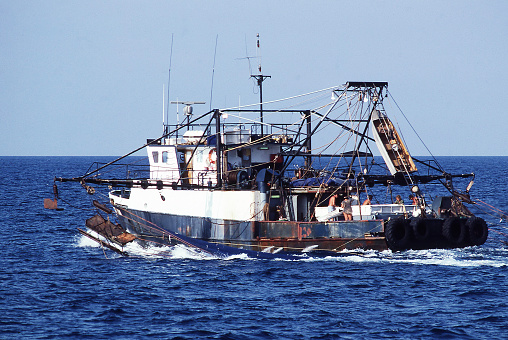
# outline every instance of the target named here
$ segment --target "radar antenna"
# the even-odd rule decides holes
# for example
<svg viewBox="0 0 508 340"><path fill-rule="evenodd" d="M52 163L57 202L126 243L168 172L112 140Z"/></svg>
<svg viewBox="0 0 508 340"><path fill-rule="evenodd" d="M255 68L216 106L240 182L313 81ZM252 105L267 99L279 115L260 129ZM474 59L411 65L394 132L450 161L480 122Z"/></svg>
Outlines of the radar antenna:
<svg viewBox="0 0 508 340"><path fill-rule="evenodd" d="M177 104L177 105L181 104L185 105L183 111L186 117L187 121L187 123L185 123L185 118L184 120L184 124L188 124L192 115L193 111L193 109L192 105L199 104L206 104L206 102L200 101L171 101L171 104ZM178 105L177 107L177 112L178 110Z"/></svg>

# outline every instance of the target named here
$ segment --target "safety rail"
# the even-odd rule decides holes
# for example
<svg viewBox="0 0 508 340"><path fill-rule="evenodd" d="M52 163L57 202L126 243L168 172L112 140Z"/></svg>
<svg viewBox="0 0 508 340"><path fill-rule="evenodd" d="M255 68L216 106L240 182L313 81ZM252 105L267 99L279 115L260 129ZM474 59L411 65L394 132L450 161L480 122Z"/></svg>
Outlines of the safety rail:
<svg viewBox="0 0 508 340"><path fill-rule="evenodd" d="M149 178L150 171L150 167L148 163L147 157L138 157L140 158L134 162L146 162L146 164L121 163L117 164L111 164L101 172L95 173L93 177L123 178L130 179L140 179ZM99 162L95 161L97 162L93 162L85 173L89 173L100 168L102 166L108 163L103 162Z"/></svg>

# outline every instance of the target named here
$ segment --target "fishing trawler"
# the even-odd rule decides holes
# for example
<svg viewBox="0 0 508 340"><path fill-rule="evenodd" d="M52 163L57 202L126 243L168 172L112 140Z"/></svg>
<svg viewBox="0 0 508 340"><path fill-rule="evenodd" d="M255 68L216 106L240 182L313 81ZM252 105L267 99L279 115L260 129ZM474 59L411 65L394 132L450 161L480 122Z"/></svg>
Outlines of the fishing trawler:
<svg viewBox="0 0 508 340"><path fill-rule="evenodd" d="M170 245L181 243L220 256L239 254L260 258L338 255L345 250L364 249L402 251L410 249L451 248L482 245L488 237L488 228L484 220L472 214L465 204L474 204L468 196L475 174L452 174L445 171L434 158L422 160L412 157L400 134L386 112L384 102L388 97L388 83L350 81L341 86L314 92L310 96L323 95L327 102L312 109L294 109L292 105L263 109L262 99L260 109L243 108L213 109L194 118L193 111L194 102L184 102L186 118L183 124L164 124L163 135L144 144L148 159L148 168L143 176L126 176L122 179L104 177L104 170L132 153L75 178L55 178L59 182L78 181L92 196L96 185L106 185L111 188L107 202L92 201L99 213L87 220L88 231L79 229L81 233L123 254L119 248L132 241ZM440 194L431 194L426 190L435 188L437 182L443 189ZM456 189L456 181L469 183L464 190ZM110 214L116 216L118 223L113 223ZM281 117L285 123L271 121ZM411 199L404 204L402 196ZM290 124L287 117L295 119Z"/></svg>

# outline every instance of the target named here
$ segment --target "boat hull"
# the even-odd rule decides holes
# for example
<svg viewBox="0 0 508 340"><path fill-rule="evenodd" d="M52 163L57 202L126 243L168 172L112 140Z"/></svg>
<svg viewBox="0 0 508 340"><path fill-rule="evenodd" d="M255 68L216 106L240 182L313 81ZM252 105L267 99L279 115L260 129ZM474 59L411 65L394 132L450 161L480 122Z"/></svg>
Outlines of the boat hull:
<svg viewBox="0 0 508 340"><path fill-rule="evenodd" d="M412 249L458 248L483 244L488 236L488 229L484 220L476 217L467 219L455 217L443 218L407 218L401 217L388 220L316 222L268 221L244 221L222 220L190 216L185 216L147 212L115 207L121 225L131 233L137 236L138 241L154 244L171 245L182 243L214 254L227 256L244 253L252 257L271 258L263 254L301 254L316 256L336 255L342 251L358 249L381 251L385 250L400 251Z"/></svg>
<svg viewBox="0 0 508 340"><path fill-rule="evenodd" d="M193 239L234 248L259 252L269 252L323 254L332 254L348 249L369 249L381 251L388 249L385 238L381 236L372 236L383 232L383 220L357 221L320 222L266 221L238 221L158 213L130 209L116 206L116 210L120 224L130 232L138 236L139 240L165 244L188 243L192 246ZM183 243L179 238L185 239Z"/></svg>

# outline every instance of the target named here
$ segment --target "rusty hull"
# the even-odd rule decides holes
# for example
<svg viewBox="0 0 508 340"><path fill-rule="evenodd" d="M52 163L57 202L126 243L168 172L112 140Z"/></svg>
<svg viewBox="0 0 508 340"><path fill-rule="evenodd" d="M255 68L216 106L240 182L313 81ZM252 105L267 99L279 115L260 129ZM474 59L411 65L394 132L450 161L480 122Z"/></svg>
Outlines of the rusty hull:
<svg viewBox="0 0 508 340"><path fill-rule="evenodd" d="M286 251L300 251L308 247L317 246L312 250L321 250L336 251L356 249L376 250L381 251L389 249L384 236L377 236L384 231L384 224L383 220L370 220L368 221L312 222L280 221L266 221L253 223L254 233L257 236L258 246L261 250L268 247L280 248L281 247Z"/></svg>
<svg viewBox="0 0 508 340"><path fill-rule="evenodd" d="M344 250L349 250L360 249L382 251L388 249L385 238L383 237L362 237L364 238L348 239L341 238L339 239L303 239L301 240L288 238L284 239L283 238L277 239L260 238L258 241L258 246L260 250L270 247L279 248L283 248L284 251L301 251L306 248L316 246L312 251L317 251L321 250L338 252Z"/></svg>

